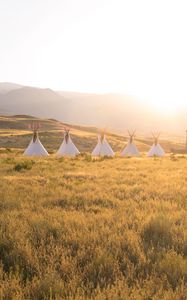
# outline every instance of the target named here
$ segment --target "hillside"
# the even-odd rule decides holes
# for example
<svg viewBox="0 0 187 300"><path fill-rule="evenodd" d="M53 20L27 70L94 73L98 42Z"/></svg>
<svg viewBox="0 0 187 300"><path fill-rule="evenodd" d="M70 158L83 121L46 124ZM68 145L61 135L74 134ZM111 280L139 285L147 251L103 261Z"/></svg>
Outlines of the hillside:
<svg viewBox="0 0 187 300"><path fill-rule="evenodd" d="M13 83L5 82L1 82L0 85L0 94L5 94L9 92L10 91L15 90L23 87L22 86L22 85L17 84Z"/></svg>
<svg viewBox="0 0 187 300"><path fill-rule="evenodd" d="M68 121L69 102L63 97L53 91L49 89L40 89L28 87L22 87L22 88L10 91L5 94L0 95L0 99L1 113L6 114L25 114L34 115L40 117L46 117L48 116L52 118L56 118L61 120Z"/></svg>
<svg viewBox="0 0 187 300"><path fill-rule="evenodd" d="M0 116L0 148L16 148L21 150L25 149L31 139L32 133L29 128L29 126L34 120L40 123L41 127L39 135L42 142L47 149L51 153L55 152L61 144L63 136L63 130L62 128L64 124L69 126L71 129L71 134L74 141L77 146L81 152L91 152L96 144L97 142L97 135L99 131L97 128L93 127L74 125L60 122L54 119L43 119L26 115L17 115L13 116ZM108 131L107 136L108 140L111 144L115 152L121 151L128 141L128 137L127 133L124 135L120 135L109 132ZM165 137L161 139L162 146L164 147L165 151L169 153L174 151L179 152L184 149L184 144L179 138L171 139L165 136ZM139 135L137 132L136 143L140 151L144 153L148 151L152 142L151 134L147 137Z"/></svg>
<svg viewBox="0 0 187 300"><path fill-rule="evenodd" d="M24 87L15 88L14 84L9 84L6 93L4 85L0 83L0 113L9 115L22 114L27 114L36 116L42 118L53 118L67 123L80 125L93 126L98 128L102 127L106 127L109 131L113 131L123 133L127 128L132 129L138 129L141 134L149 134L151 130L161 130L162 132L166 132L172 135L172 133L182 136L186 128L186 110L176 113L176 116L170 117L155 111L151 106L144 104L136 97L128 95L112 94L103 94L103 95L53 91L50 89L44 89L29 87Z"/></svg>

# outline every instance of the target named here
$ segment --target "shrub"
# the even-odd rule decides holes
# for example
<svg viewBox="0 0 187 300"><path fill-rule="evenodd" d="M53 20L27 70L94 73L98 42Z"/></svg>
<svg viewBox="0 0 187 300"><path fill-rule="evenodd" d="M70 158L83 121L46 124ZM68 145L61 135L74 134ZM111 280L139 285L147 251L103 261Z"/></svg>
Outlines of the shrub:
<svg viewBox="0 0 187 300"><path fill-rule="evenodd" d="M171 223L167 218L162 215L159 215L154 218L151 219L148 224L146 224L143 230L142 236L144 241L145 245L156 247L161 247L168 248L172 246L172 238L171 227Z"/></svg>
<svg viewBox="0 0 187 300"><path fill-rule="evenodd" d="M12 153L12 150L9 148L1 148L0 151L1 154L7 154Z"/></svg>
<svg viewBox="0 0 187 300"><path fill-rule="evenodd" d="M58 162L60 163L65 161L63 160L65 160L63 156L62 156L58 158Z"/></svg>
<svg viewBox="0 0 187 300"><path fill-rule="evenodd" d="M8 157L4 159L3 162L4 163L9 164L13 164L15 161L14 157Z"/></svg>
<svg viewBox="0 0 187 300"><path fill-rule="evenodd" d="M173 161L178 161L178 159L174 153L173 152L170 156L170 160Z"/></svg>
<svg viewBox="0 0 187 300"><path fill-rule="evenodd" d="M85 161L90 162L92 162L92 156L89 154L85 154Z"/></svg>
<svg viewBox="0 0 187 300"><path fill-rule="evenodd" d="M18 172L22 171L23 170L31 170L33 166L35 163L33 160L27 160L20 163L18 163L14 166L14 170Z"/></svg>

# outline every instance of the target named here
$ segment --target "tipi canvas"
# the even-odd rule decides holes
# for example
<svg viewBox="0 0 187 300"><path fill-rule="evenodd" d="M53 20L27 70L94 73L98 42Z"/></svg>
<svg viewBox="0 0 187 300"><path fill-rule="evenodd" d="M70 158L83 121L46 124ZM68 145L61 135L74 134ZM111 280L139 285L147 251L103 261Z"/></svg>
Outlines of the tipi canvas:
<svg viewBox="0 0 187 300"><path fill-rule="evenodd" d="M159 133L158 135L152 134L154 139L154 142L147 155L149 157L158 156L156 157L161 157L165 155L165 152L161 146L158 142L158 139L160 135Z"/></svg>
<svg viewBox="0 0 187 300"><path fill-rule="evenodd" d="M115 154L112 149L107 140L105 135L101 136L99 134L98 138L98 142L96 146L92 152L92 156L106 156L113 157Z"/></svg>
<svg viewBox="0 0 187 300"><path fill-rule="evenodd" d="M39 125L37 124L32 124L31 127L33 131L33 136L31 141L28 146L23 155L26 156L46 156L50 155L48 153L42 144L39 139L38 134Z"/></svg>
<svg viewBox="0 0 187 300"><path fill-rule="evenodd" d="M92 156L99 156L100 155L101 147L101 137L102 136L98 135L98 142L96 146L92 152Z"/></svg>
<svg viewBox="0 0 187 300"><path fill-rule="evenodd" d="M57 156L71 156L73 157L81 153L79 151L77 148L74 144L70 136L69 130L65 130L64 137L63 141L58 151L57 152Z"/></svg>
<svg viewBox="0 0 187 300"><path fill-rule="evenodd" d="M129 140L127 145L121 153L121 156L133 156L137 157L135 156L140 156L140 154L134 142L135 132L131 133L128 131L130 139Z"/></svg>

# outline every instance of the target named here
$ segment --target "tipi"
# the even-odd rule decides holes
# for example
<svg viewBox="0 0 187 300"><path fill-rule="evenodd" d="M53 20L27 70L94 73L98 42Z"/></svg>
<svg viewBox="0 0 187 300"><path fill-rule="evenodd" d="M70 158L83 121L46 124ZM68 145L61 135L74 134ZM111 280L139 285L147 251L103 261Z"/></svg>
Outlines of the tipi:
<svg viewBox="0 0 187 300"><path fill-rule="evenodd" d="M33 132L33 136L32 139L29 144L23 155L26 156L46 156L50 155L48 153L40 141L38 135L38 130L40 127L39 123L34 123L29 127L31 128Z"/></svg>
<svg viewBox="0 0 187 300"><path fill-rule="evenodd" d="M58 151L57 150L57 155L60 156L73 156L73 157L81 153L79 151L77 148L74 144L70 136L70 129L65 128L67 129L65 129L64 137L63 141Z"/></svg>
<svg viewBox="0 0 187 300"><path fill-rule="evenodd" d="M101 142L101 137L102 136L98 135L98 142L96 146L92 152L92 156L100 156L100 152L101 146L102 145Z"/></svg>
<svg viewBox="0 0 187 300"><path fill-rule="evenodd" d="M147 155L149 157L151 157L156 156L161 157L165 155L165 152L158 142L158 141L160 134L161 133L157 134L158 135L152 133L154 140L154 142Z"/></svg>
<svg viewBox="0 0 187 300"><path fill-rule="evenodd" d="M113 157L115 154L112 149L107 140L105 134L101 134L103 135L98 135L98 142L96 146L92 152L92 156L106 156Z"/></svg>
<svg viewBox="0 0 187 300"><path fill-rule="evenodd" d="M121 153L121 156L140 156L140 154L134 142L135 132L135 131L132 133L131 133L128 131L130 139L129 140L127 145Z"/></svg>

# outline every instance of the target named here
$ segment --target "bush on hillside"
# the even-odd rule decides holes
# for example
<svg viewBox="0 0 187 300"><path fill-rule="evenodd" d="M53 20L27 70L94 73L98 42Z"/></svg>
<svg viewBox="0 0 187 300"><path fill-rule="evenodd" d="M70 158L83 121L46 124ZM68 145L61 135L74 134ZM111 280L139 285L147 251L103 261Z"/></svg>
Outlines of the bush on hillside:
<svg viewBox="0 0 187 300"><path fill-rule="evenodd" d="M33 160L27 160L20 163L18 163L14 166L14 170L18 172L22 171L23 170L31 170L33 166L35 163Z"/></svg>

